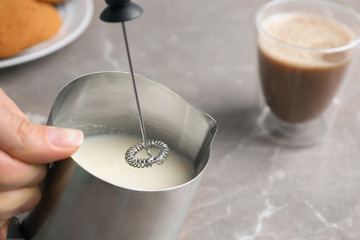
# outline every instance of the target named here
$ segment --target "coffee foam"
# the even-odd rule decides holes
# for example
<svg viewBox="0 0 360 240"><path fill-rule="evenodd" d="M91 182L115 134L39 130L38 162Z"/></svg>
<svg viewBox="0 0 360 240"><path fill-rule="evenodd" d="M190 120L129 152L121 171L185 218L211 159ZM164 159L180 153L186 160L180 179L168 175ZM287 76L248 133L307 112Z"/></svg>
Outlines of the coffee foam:
<svg viewBox="0 0 360 240"><path fill-rule="evenodd" d="M349 54L344 52L327 54L315 50L335 48L347 45L355 39L355 35L351 30L339 23L319 16L301 13L287 13L285 14L276 14L264 20L261 27L270 38L262 37L259 40L259 45L262 51L271 57L294 64L309 67L331 66L343 63L349 59ZM278 42L286 43L282 44Z"/></svg>

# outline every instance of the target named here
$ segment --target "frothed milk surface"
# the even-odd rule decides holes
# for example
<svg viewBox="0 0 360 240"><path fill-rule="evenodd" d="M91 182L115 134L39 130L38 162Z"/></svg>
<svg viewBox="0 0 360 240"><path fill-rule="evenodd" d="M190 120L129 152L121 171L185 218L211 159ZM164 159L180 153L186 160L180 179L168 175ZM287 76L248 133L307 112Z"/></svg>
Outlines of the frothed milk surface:
<svg viewBox="0 0 360 240"><path fill-rule="evenodd" d="M78 164L90 173L99 178L114 185L132 189L151 190L158 190L177 186L186 183L194 177L194 168L192 162L185 158L170 150L170 155L162 165L155 164L150 168L136 168L129 166L126 162L124 157L127 149L136 143L141 142L140 139L128 136L120 135L99 135L85 138L84 142L78 151L72 157ZM145 155L138 155L145 158ZM137 154L145 152L143 151Z"/></svg>
<svg viewBox="0 0 360 240"><path fill-rule="evenodd" d="M339 23L319 16L302 13L285 13L272 16L265 19L261 26L266 33L273 38L289 45L302 48L311 49L327 49L345 46L355 39L355 34L345 26ZM311 51L305 52L300 48L298 52L295 48L291 49L282 46L277 43L264 39L260 39L260 45L263 51L270 55L275 56L280 59L297 64L316 67L337 64L338 57L345 57L343 56L334 56L333 54L334 59L328 58L324 58L320 55L311 53Z"/></svg>
<svg viewBox="0 0 360 240"><path fill-rule="evenodd" d="M315 15L296 13L290 14L279 14L268 18L262 25L264 29L268 34L277 39L288 44L306 48L332 48L342 46L347 44L354 39L354 35L342 25L340 24Z"/></svg>

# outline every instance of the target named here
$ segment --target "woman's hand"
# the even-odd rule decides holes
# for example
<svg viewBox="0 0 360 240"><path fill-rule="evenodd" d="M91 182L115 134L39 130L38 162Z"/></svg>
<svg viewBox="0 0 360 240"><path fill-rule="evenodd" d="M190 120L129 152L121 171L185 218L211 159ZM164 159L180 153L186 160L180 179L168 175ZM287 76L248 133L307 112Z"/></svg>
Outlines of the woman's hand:
<svg viewBox="0 0 360 240"><path fill-rule="evenodd" d="M24 212L31 210L37 204L41 197L41 193L39 184L46 174L47 163L69 157L72 154L79 148L83 140L83 135L81 131L70 129L63 129L47 126L37 125L29 121L25 115L5 93L0 88L0 240L5 240L7 232L7 226L10 218Z"/></svg>

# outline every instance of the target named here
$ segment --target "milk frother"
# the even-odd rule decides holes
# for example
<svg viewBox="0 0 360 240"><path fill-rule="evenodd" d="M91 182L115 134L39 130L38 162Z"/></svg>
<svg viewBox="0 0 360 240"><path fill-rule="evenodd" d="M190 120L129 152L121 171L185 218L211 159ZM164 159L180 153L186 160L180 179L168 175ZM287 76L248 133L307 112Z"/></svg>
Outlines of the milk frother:
<svg viewBox="0 0 360 240"><path fill-rule="evenodd" d="M138 113L142 138L142 142L134 145L128 149L125 155L125 159L128 164L134 167L141 168L147 167L151 167L155 163L161 165L169 155L169 148L167 144L159 140L149 140L147 139L145 127L143 119L138 95L134 73L130 53L129 46L127 37L125 25L125 21L131 20L136 18L140 16L143 11L141 7L137 4L133 3L129 0L105 0L108 5L107 9L106 7L100 16L100 19L106 22L121 22L127 54L131 75ZM149 157L147 158L141 158L135 156L142 150L145 149ZM159 152L155 157L150 151L150 149L158 149Z"/></svg>

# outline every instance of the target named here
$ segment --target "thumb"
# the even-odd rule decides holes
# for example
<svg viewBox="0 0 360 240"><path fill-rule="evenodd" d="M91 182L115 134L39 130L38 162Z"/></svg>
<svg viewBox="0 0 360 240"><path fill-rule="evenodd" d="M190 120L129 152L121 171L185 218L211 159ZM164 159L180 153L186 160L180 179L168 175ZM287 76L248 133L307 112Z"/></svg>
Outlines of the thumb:
<svg viewBox="0 0 360 240"><path fill-rule="evenodd" d="M26 162L35 163L45 163L62 159L68 157L78 149L83 140L83 135L81 131L72 129L64 129L47 126L37 125L3 108L0 108L0 133L0 148L13 157Z"/></svg>

